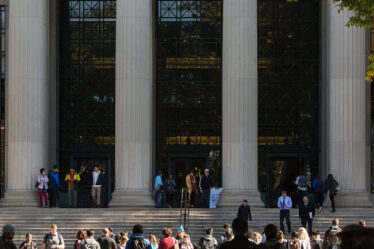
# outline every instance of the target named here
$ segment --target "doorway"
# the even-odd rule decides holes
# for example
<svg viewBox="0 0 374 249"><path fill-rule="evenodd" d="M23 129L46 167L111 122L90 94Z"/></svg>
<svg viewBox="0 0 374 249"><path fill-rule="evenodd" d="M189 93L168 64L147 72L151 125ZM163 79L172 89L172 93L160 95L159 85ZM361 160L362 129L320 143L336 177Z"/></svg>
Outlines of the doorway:
<svg viewBox="0 0 374 249"><path fill-rule="evenodd" d="M195 172L195 177L198 185L200 178L209 164L208 157L204 155L193 155L196 157L191 157L184 155L174 155L169 158L169 173L173 174L177 187L173 202L173 207L180 207L181 198L181 189L186 187L186 177L193 169Z"/></svg>
<svg viewBox="0 0 374 249"><path fill-rule="evenodd" d="M270 208L276 208L278 198L283 190L287 191L288 196L290 196L294 204L297 199L297 187L295 183L297 176L299 176L300 172L305 172L305 158L303 154L300 155L276 156L269 156L267 160L267 168L266 191L267 196L266 201L266 206Z"/></svg>
<svg viewBox="0 0 374 249"><path fill-rule="evenodd" d="M72 164L75 169L80 176L81 180L79 184L78 190L77 205L78 208L87 208L93 206L91 195L91 191L90 178L95 164L99 167L101 172L104 174L105 180L101 190L101 207L108 207L108 203L111 199L111 164L108 157L99 158L101 157L72 157Z"/></svg>

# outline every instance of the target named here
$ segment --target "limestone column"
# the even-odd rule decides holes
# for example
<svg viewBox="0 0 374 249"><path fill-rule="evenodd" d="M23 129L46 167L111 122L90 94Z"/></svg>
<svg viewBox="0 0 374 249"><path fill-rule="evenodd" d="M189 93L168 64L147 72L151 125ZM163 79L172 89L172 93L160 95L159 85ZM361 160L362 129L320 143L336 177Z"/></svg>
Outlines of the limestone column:
<svg viewBox="0 0 374 249"><path fill-rule="evenodd" d="M251 206L263 206L258 190L257 135L257 87L258 83L257 70L257 0L228 0L223 2L223 115L223 129L222 133L223 151L223 192L220 206L236 206L240 204L243 199L248 199Z"/></svg>
<svg viewBox="0 0 374 249"><path fill-rule="evenodd" d="M7 46L9 50L8 55L8 87L7 110L8 124L7 128L8 144L8 162L6 170L6 188L5 199L1 206L27 205L26 206L38 205L34 188L40 168L48 168L48 87L47 83L48 75L48 0L11 0L9 4L9 42Z"/></svg>
<svg viewBox="0 0 374 249"><path fill-rule="evenodd" d="M328 110L327 119L328 125L327 140L327 151L328 173L332 173L341 185L341 190L337 197L337 207L371 206L367 185L367 168L370 164L366 160L365 142L366 140L366 112L365 107L366 101L365 92L366 84L364 80L367 60L366 56L365 45L366 40L365 33L365 29L361 29L353 27L348 28L344 25L349 21L350 14L348 11L344 11L339 14L335 5L329 0L327 4L327 33L326 41L327 45L327 77L328 91L327 96Z"/></svg>
<svg viewBox="0 0 374 249"><path fill-rule="evenodd" d="M152 69L153 59L152 48L153 44L152 25L152 1L148 0L117 0L116 35L116 100L115 104L116 110L116 123L115 170L115 189L110 207L133 206L153 206L152 193L152 134Z"/></svg>

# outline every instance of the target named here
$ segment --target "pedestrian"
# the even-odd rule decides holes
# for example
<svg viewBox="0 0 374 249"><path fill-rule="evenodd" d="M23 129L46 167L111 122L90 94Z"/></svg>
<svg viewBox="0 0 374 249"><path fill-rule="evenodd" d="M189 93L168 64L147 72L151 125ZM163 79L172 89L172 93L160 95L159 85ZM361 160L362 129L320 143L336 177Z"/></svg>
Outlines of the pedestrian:
<svg viewBox="0 0 374 249"><path fill-rule="evenodd" d="M306 224L308 223L308 230L310 234L312 233L313 221L313 220L315 216L315 207L313 202L309 201L307 196L304 196L303 201L299 208L299 218L301 219L301 223L302 227L306 228Z"/></svg>
<svg viewBox="0 0 374 249"><path fill-rule="evenodd" d="M125 236L125 234L122 236L120 236L120 240L118 244L117 242L118 248L119 249L125 249L126 247L126 245L129 239L127 235L127 233ZM158 249L156 248L151 248L154 249Z"/></svg>
<svg viewBox="0 0 374 249"><path fill-rule="evenodd" d="M297 232L292 232L291 237L291 238L288 244L289 244L289 249L300 249L300 245L298 240L299 236L299 233Z"/></svg>
<svg viewBox="0 0 374 249"><path fill-rule="evenodd" d="M188 234L184 234L183 239L184 240L180 243L179 244L179 249L194 249L194 247L192 243L191 244L190 236Z"/></svg>
<svg viewBox="0 0 374 249"><path fill-rule="evenodd" d="M212 178L209 173L209 169L205 169L203 177L202 175L199 182L199 187L201 195L201 207L204 208L209 208L210 198L210 192L213 187L213 183Z"/></svg>
<svg viewBox="0 0 374 249"><path fill-rule="evenodd" d="M169 176L167 180L166 180L164 184L165 186L166 200L166 204L168 208L172 208L173 204L174 197L176 188L176 183L173 177L173 174L169 174Z"/></svg>
<svg viewBox="0 0 374 249"><path fill-rule="evenodd" d="M52 208L56 208L57 206L57 201L59 197L59 193L62 188L62 183L61 185L59 171L56 165L55 164L52 168L52 170L49 175L49 186L48 190L50 195L50 207Z"/></svg>
<svg viewBox="0 0 374 249"><path fill-rule="evenodd" d="M198 247L199 245L201 249L215 249L217 246L218 245L217 241L213 236L213 228L211 227L205 227L205 236L201 237L198 243Z"/></svg>
<svg viewBox="0 0 374 249"><path fill-rule="evenodd" d="M26 241L22 242L19 248L20 249L37 249L37 245L36 243L32 241L32 235L31 233L27 233L26 236Z"/></svg>
<svg viewBox="0 0 374 249"><path fill-rule="evenodd" d="M301 249L311 249L311 244L309 236L307 230L303 227L302 226L299 230L299 236L298 240Z"/></svg>
<svg viewBox="0 0 374 249"><path fill-rule="evenodd" d="M74 249L79 249L80 245L82 242L82 241L86 239L87 237L86 231L82 230L79 230L76 235L76 240L74 244Z"/></svg>
<svg viewBox="0 0 374 249"><path fill-rule="evenodd" d="M56 224L52 224L50 230L50 232L46 234L45 235L43 239L42 245L42 249L64 249L65 247L63 236L57 232L57 226Z"/></svg>
<svg viewBox="0 0 374 249"><path fill-rule="evenodd" d="M45 207L46 209L48 206L48 198L47 194L48 188L48 184L49 180L47 176L46 175L46 171L43 167L41 170L40 168L40 174L37 178L38 188L39 199L40 207L41 208ZM43 201L44 199L44 203L43 205Z"/></svg>
<svg viewBox="0 0 374 249"><path fill-rule="evenodd" d="M110 237L110 233L108 228L104 228L102 231L102 235L101 237L97 239L97 241L100 245L100 248L103 249L117 249L117 246L115 240Z"/></svg>
<svg viewBox="0 0 374 249"><path fill-rule="evenodd" d="M280 249L287 249L287 248L284 244L278 243L277 238L277 231L278 233L277 227L273 224L269 224L265 226L264 232L266 237L266 241L265 242L260 244L259 247L259 248L264 249L271 249L275 248Z"/></svg>
<svg viewBox="0 0 374 249"><path fill-rule="evenodd" d="M144 229L142 225L138 224L137 224L133 226L132 234L129 240L126 245L126 248L124 249L152 249L151 243L146 239L144 237Z"/></svg>
<svg viewBox="0 0 374 249"><path fill-rule="evenodd" d="M157 248L162 249L173 249L176 247L178 247L178 242L174 237L173 239L172 234L173 232L171 228L164 228L162 231L163 236L165 236L160 240L159 247Z"/></svg>
<svg viewBox="0 0 374 249"><path fill-rule="evenodd" d="M248 222L240 218L237 218L233 220L232 224L232 228L234 236L234 237L231 241L227 241L221 244L220 249L253 249L257 248L257 247L256 243L248 240L246 234L247 234L249 230L248 226ZM250 236L254 237L256 236L252 235Z"/></svg>
<svg viewBox="0 0 374 249"><path fill-rule="evenodd" d="M66 174L65 179L65 181L68 185L68 207L71 208L76 208L77 206L77 198L78 184L81 180L80 176L79 175L75 170L74 168L70 168L70 172Z"/></svg>
<svg viewBox="0 0 374 249"><path fill-rule="evenodd" d="M280 210L280 230L284 232L283 233L285 232L284 227L284 219L286 219L286 223L288 228L288 233L292 232L291 231L291 230L290 211L292 207L292 201L290 197L288 196L286 191L282 191L282 195L278 198L278 206Z"/></svg>
<svg viewBox="0 0 374 249"><path fill-rule="evenodd" d="M358 224L363 227L366 227L366 221L362 219L363 220L359 220Z"/></svg>
<svg viewBox="0 0 374 249"><path fill-rule="evenodd" d="M308 186L309 185L307 177L304 175L302 174L297 177L295 182L297 186L298 193L298 197L297 204L300 205L301 205L303 201L303 197L306 196L307 196L307 192Z"/></svg>
<svg viewBox="0 0 374 249"><path fill-rule="evenodd" d="M88 229L90 230L86 230L86 232L87 238L82 241L79 246L79 249L101 249L100 246L100 244L96 241L94 237L95 233L94 230Z"/></svg>
<svg viewBox="0 0 374 249"><path fill-rule="evenodd" d="M190 174L186 176L186 184L188 191L189 199L189 207L193 208L195 205L195 198L198 193L197 185L197 181L195 175L195 171L193 170L191 170Z"/></svg>
<svg viewBox="0 0 374 249"><path fill-rule="evenodd" d="M151 242L152 249L158 249L159 245L159 242L157 238L154 234L150 234L149 239L150 244Z"/></svg>
<svg viewBox="0 0 374 249"><path fill-rule="evenodd" d="M13 225L9 224L5 224L2 229L2 235L0 238L0 248L3 249L17 249L17 248L13 241L15 234L15 228Z"/></svg>
<svg viewBox="0 0 374 249"><path fill-rule="evenodd" d="M178 242L178 244L182 242L184 239L185 230L184 229L182 225L177 229L177 233L175 238Z"/></svg>
<svg viewBox="0 0 374 249"><path fill-rule="evenodd" d="M343 229L338 235L339 238L341 242L339 248L340 249L370 249L374 248L374 228L370 228L364 227L354 224L344 227Z"/></svg>
<svg viewBox="0 0 374 249"><path fill-rule="evenodd" d="M316 178L313 182L312 187L314 193L315 199L315 201L319 210L319 212L322 212L324 199L325 188L325 184L323 180L321 179L319 174L317 174Z"/></svg>
<svg viewBox="0 0 374 249"><path fill-rule="evenodd" d="M224 232L221 236L221 243L225 242L227 240L227 236L230 234L232 234L232 230L231 229L230 224L226 223L228 224L224 224L223 226Z"/></svg>
<svg viewBox="0 0 374 249"><path fill-rule="evenodd" d="M237 218L240 218L248 222L248 220L252 221L252 219L250 207L247 200L243 200L242 205L240 205L238 211Z"/></svg>
<svg viewBox="0 0 374 249"><path fill-rule="evenodd" d="M285 236L282 230L280 230L277 232L277 236L276 239L277 243L285 246L285 248L288 248L288 242L285 238Z"/></svg>
<svg viewBox="0 0 374 249"><path fill-rule="evenodd" d="M122 238L123 237L118 234L115 234L113 228L111 227L107 227L109 231L109 237L115 240L116 244L119 244Z"/></svg>
<svg viewBox="0 0 374 249"><path fill-rule="evenodd" d="M162 202L163 184L162 178L163 174L162 171L158 171L158 173L155 180L155 184L156 198L156 208L161 208L162 206Z"/></svg>
<svg viewBox="0 0 374 249"><path fill-rule="evenodd" d="M323 241L320 237L320 232L317 230L313 230L312 234L311 245L311 249L322 249L323 245Z"/></svg>
<svg viewBox="0 0 374 249"><path fill-rule="evenodd" d="M332 174L329 174L326 180L325 181L326 188L325 189L325 193L326 195L328 190L329 194L329 198L331 202L332 209L331 212L336 212L335 201L335 197L340 189L339 183L335 180Z"/></svg>
<svg viewBox="0 0 374 249"><path fill-rule="evenodd" d="M333 249L333 248L338 246L340 243L339 237L336 235L341 232L340 223L339 219L335 218L334 220L333 218L331 225L327 231L325 232L323 242L323 249Z"/></svg>
<svg viewBox="0 0 374 249"><path fill-rule="evenodd" d="M94 165L94 169L90 178L89 177L89 182L91 186L91 194L93 203L93 207L95 207L96 208L101 206L101 193L102 185L104 184L105 180L103 173L100 170L98 165Z"/></svg>

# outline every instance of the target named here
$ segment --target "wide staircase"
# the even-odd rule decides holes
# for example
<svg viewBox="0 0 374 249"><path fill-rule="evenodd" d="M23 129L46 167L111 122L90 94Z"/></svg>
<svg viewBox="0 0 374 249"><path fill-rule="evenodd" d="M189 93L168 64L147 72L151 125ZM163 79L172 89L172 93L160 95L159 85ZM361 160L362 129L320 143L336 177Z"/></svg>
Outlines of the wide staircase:
<svg viewBox="0 0 374 249"><path fill-rule="evenodd" d="M170 227L175 231L180 224L180 209L97 209L50 209L46 208L42 209L38 208L0 208L0 227L7 223L15 224L16 230L16 234L15 241L18 246L24 239L26 233L32 233L35 241L40 246L43 235L48 232L51 224L57 223L59 232L64 236L66 248L72 248L77 230L90 228L95 230L97 236L101 235L101 231L104 227L111 226L117 232L124 230L130 231L133 225L139 223L144 225L146 237L150 234L155 234L159 239L161 236L161 231L163 227ZM195 243L204 232L204 227L209 226L214 227L215 235L219 239L222 229L223 223L231 223L236 216L237 209L220 208L218 209L191 209L189 217L189 222L188 231L192 239ZM325 210L321 213L317 213L314 223L314 228L324 231L327 229L332 219L336 217L341 219L342 225L355 223L360 219L365 219L369 227L374 225L374 209L341 209L334 213L330 213L329 210ZM252 209L253 220L249 226L255 231L262 232L265 225L269 223L273 223L279 226L279 210L259 208L260 209ZM300 224L297 209L291 211L293 230L298 228Z"/></svg>

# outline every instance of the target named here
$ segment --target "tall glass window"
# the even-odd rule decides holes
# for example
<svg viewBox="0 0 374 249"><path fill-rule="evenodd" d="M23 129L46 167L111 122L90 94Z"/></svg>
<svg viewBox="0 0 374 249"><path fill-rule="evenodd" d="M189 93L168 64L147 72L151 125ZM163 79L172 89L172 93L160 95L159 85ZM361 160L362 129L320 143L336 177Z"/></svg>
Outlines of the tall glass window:
<svg viewBox="0 0 374 249"><path fill-rule="evenodd" d="M67 0L60 1L59 12L60 16L59 23L59 79L58 94L59 118L58 122L59 140L59 159L60 169L67 171L71 165L79 170L87 170L84 172L90 172L86 167L92 167L92 161L97 161L104 169L109 161L114 166L114 160L103 162L98 153L105 153L114 159L115 109L115 48L116 0ZM77 154L80 159L74 159ZM94 153L92 156L85 153ZM84 161L82 157L87 157Z"/></svg>
<svg viewBox="0 0 374 249"><path fill-rule="evenodd" d="M320 90L319 69L319 27L320 5L318 0L300 0L296 1L278 0L259 0L258 5L258 92L259 102L258 113L259 183L260 191L267 194L266 201L272 207L272 195L277 196L280 190L285 189L293 196L294 182L298 174L305 172L309 178L315 177L319 170L319 94Z"/></svg>
<svg viewBox="0 0 374 249"><path fill-rule="evenodd" d="M6 65L6 56L5 58L6 52L6 6L0 6L0 198L2 198L4 193L5 171L5 87L6 69L5 71Z"/></svg>
<svg viewBox="0 0 374 249"><path fill-rule="evenodd" d="M221 66L222 44L222 0L157 0L156 11L156 42L157 50L156 67L157 71L156 82L156 115L157 167L165 172L174 173L183 180L186 172L193 168L200 172L205 168L210 168L217 185L221 185L221 141L222 109L221 105L222 99L222 70ZM177 170L178 164L183 170Z"/></svg>

